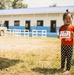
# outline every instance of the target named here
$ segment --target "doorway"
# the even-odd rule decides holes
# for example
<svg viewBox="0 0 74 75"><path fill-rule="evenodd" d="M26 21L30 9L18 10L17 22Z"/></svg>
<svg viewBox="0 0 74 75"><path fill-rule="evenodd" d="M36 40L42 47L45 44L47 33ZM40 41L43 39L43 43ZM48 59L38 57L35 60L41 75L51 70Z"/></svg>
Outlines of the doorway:
<svg viewBox="0 0 74 75"><path fill-rule="evenodd" d="M56 32L56 20L51 20L50 28L50 32Z"/></svg>
<svg viewBox="0 0 74 75"><path fill-rule="evenodd" d="M9 21L5 21L4 24L5 28L6 26L8 30L9 26Z"/></svg>
<svg viewBox="0 0 74 75"><path fill-rule="evenodd" d="M30 20L27 20L25 23L25 29L28 29L30 32Z"/></svg>

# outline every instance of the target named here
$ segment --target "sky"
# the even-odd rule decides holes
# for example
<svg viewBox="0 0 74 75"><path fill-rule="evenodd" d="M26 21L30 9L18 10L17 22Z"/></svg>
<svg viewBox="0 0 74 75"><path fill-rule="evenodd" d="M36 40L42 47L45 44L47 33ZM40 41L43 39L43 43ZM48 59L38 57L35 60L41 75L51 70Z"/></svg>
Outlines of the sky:
<svg viewBox="0 0 74 75"><path fill-rule="evenodd" d="M41 7L48 7L54 4L56 4L58 6L74 6L74 0L23 0L25 4L28 4L28 8L32 8Z"/></svg>

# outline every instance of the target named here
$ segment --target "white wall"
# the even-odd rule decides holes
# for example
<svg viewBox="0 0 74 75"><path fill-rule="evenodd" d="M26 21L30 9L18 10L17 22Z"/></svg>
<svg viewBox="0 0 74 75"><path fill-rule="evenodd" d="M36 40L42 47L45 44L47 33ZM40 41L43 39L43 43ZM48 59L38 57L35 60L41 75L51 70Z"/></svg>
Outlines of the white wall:
<svg viewBox="0 0 74 75"><path fill-rule="evenodd" d="M49 14L37 14L27 15L25 14L21 15L23 14L19 15L10 15L6 16L8 15L2 16L1 14L0 18L0 22L1 20L3 24L5 20L6 22L8 20L9 21L9 25L14 26L14 21L17 20L22 20L20 22L20 26L25 26L25 22L26 20L30 20L31 22L31 26L36 26L37 24L37 20L43 20L44 22L44 26L50 26L51 19L52 20L56 20L57 25L59 28L62 24L63 26L63 14L57 13L58 14L53 13L55 14L50 13L52 14L48 13ZM74 18L73 20L73 25L74 23ZM73 15L74 17L74 14Z"/></svg>

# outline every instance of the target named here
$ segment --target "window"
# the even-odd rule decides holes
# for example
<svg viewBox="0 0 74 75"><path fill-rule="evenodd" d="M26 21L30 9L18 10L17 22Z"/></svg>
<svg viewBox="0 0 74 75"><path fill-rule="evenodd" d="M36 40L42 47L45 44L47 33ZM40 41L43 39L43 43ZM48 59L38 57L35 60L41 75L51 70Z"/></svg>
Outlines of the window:
<svg viewBox="0 0 74 75"><path fill-rule="evenodd" d="M37 26L43 26L43 20L37 20Z"/></svg>
<svg viewBox="0 0 74 75"><path fill-rule="evenodd" d="M18 20L16 21L14 21L14 26L20 26L20 21Z"/></svg>

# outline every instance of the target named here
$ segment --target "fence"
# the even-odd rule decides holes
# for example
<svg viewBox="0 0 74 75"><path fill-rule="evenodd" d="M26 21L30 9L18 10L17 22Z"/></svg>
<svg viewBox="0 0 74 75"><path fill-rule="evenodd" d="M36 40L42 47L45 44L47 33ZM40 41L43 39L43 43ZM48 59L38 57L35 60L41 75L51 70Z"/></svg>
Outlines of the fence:
<svg viewBox="0 0 74 75"><path fill-rule="evenodd" d="M32 37L42 36L42 38L47 36L47 31L45 30L32 30Z"/></svg>
<svg viewBox="0 0 74 75"><path fill-rule="evenodd" d="M25 36L23 37L28 36L30 36L30 34L29 30L25 29L26 30L14 29L7 29L5 32L5 36ZM32 35L31 33L32 37L35 37L42 36L42 38L47 36L47 31L45 30L32 30Z"/></svg>
<svg viewBox="0 0 74 75"><path fill-rule="evenodd" d="M5 32L5 36L23 36L21 35L25 36L29 36L29 30L25 30L15 29L7 29Z"/></svg>

